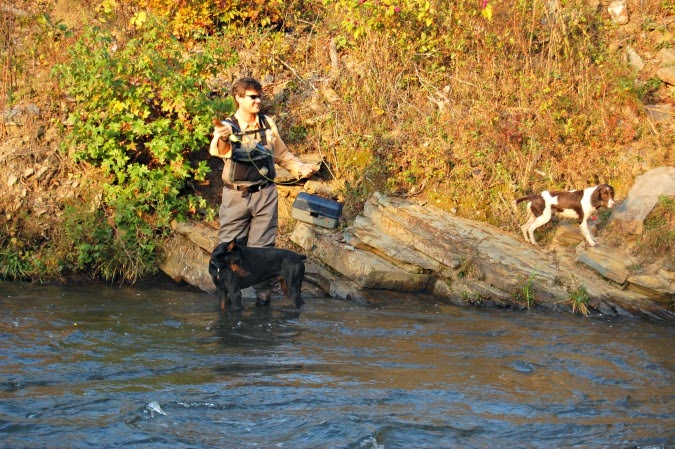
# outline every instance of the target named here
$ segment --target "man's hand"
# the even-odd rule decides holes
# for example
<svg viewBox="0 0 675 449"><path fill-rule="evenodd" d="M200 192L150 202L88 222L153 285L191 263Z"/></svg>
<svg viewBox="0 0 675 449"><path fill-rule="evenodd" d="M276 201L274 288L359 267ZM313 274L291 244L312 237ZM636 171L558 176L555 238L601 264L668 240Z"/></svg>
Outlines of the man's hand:
<svg viewBox="0 0 675 449"><path fill-rule="evenodd" d="M303 165L299 167L298 172L299 177L302 178L308 178L314 174L317 170L314 165L308 164L303 164Z"/></svg>
<svg viewBox="0 0 675 449"><path fill-rule="evenodd" d="M229 157L231 149L231 145L228 140L232 134L232 130L231 126L214 118L213 122L215 127L209 150L210 155L218 157Z"/></svg>
<svg viewBox="0 0 675 449"><path fill-rule="evenodd" d="M214 124L215 128L214 133L214 138L219 138L223 140L228 140L232 133L232 129L231 125L225 122L214 119Z"/></svg>

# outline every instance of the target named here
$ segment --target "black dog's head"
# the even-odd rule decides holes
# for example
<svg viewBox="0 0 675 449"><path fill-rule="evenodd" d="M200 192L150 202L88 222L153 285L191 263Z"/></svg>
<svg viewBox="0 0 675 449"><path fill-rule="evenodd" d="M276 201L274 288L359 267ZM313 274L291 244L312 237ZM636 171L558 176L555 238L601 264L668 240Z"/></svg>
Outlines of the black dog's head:
<svg viewBox="0 0 675 449"><path fill-rule="evenodd" d="M224 242L218 245L213 251L211 255L211 260L209 266L209 271L215 283L219 278L221 273L227 269L242 278L248 275L248 271L245 267L245 260L243 248L240 243L234 240L230 242Z"/></svg>

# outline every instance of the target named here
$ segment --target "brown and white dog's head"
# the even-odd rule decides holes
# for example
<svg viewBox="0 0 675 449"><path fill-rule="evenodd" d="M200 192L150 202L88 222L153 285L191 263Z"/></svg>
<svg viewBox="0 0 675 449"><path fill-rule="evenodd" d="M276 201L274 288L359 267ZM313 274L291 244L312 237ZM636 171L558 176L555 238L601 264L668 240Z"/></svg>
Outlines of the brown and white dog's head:
<svg viewBox="0 0 675 449"><path fill-rule="evenodd" d="M607 184L602 184L597 186L591 197L591 203L593 207L597 209L601 206L604 206L608 208L612 208L615 204L614 197L614 188Z"/></svg>

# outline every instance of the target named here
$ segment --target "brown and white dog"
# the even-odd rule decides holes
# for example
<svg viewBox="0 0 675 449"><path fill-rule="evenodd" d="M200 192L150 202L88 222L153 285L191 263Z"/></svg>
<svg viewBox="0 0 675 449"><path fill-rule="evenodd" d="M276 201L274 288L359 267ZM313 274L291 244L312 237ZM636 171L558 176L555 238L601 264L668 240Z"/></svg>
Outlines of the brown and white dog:
<svg viewBox="0 0 675 449"><path fill-rule="evenodd" d="M582 234L590 246L597 246L587 225L592 213L602 206L609 208L614 207L614 189L609 185L604 184L593 187L582 190L568 191L544 191L540 194L519 198L513 202L514 206L523 201L527 201L528 219L520 228L526 241L535 245L537 244L534 238L534 231L551 220L553 213L563 218L576 219L581 222L579 227Z"/></svg>

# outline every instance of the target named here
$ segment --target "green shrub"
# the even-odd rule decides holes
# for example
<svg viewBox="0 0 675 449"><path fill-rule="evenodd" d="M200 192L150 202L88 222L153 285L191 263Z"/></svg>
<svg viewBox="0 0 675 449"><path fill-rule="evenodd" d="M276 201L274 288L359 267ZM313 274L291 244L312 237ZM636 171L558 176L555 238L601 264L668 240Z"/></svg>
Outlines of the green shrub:
<svg viewBox="0 0 675 449"><path fill-rule="evenodd" d="M155 247L162 233L155 232L148 223L139 223L139 227L133 231L117 227L109 221L104 210L92 207L87 202L76 205L69 205L64 209L63 224L56 239L58 243L55 252L60 259L59 263L61 274L84 272L99 276L105 280L134 283L141 278L156 273Z"/></svg>
<svg viewBox="0 0 675 449"><path fill-rule="evenodd" d="M214 76L219 66L231 64L234 57L225 55L214 40L205 40L200 50L188 52L156 19L149 18L128 42L118 42L109 32L92 27L70 48L70 62L55 67L54 71L64 91L76 102L68 118L69 132L64 143L64 150L69 150L76 161L89 163L102 168L107 178L101 188L108 221L116 236L111 240L100 234L98 242L86 243L79 247L82 258L79 265L97 262L97 269L106 277L125 276L125 269L143 272L133 260L146 260L147 255L154 252L153 235L168 227L173 218L182 218L207 208L205 200L187 193L188 181L202 181L209 170L204 157L199 163L191 164L189 156L191 152L205 152L212 126L212 119L232 110L231 100L210 99L209 79ZM99 245L111 243L119 247L115 254L128 254L127 261L111 259Z"/></svg>
<svg viewBox="0 0 675 449"><path fill-rule="evenodd" d="M0 251L0 279L13 281L26 280L30 278L30 272L32 271L30 254L28 252L15 250L11 248L5 248Z"/></svg>

